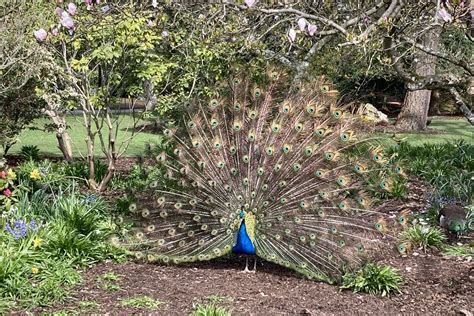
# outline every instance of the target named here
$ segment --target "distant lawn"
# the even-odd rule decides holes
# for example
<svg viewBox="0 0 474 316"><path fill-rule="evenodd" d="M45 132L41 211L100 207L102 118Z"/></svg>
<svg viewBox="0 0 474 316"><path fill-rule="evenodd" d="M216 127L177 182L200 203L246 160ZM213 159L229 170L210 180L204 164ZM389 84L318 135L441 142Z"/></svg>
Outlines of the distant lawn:
<svg viewBox="0 0 474 316"><path fill-rule="evenodd" d="M432 131L413 134L397 133L397 139L404 138L410 143L416 145L420 145L424 143L441 143L446 141L463 140L471 144L474 144L474 128L463 118L456 119L434 118L429 127ZM42 155L53 156L61 156L61 153L57 147L57 141L54 133L47 133L35 130L26 130L20 136L20 141L11 148L9 154L17 154L23 145L36 145L40 150ZM86 135L79 116L71 116L67 118L70 126L69 132L73 140L73 148L76 158L86 154L86 147L84 139ZM161 141L160 136L148 133L141 132L132 140L124 156L137 156L143 154L145 144L149 142L158 143ZM122 115L123 121L117 139L118 145L124 139L131 136L131 132L124 130L131 121L130 116L126 115ZM46 123L50 123L48 119L44 118L34 122L35 126L41 127ZM97 139L96 144L95 153L102 156Z"/></svg>
<svg viewBox="0 0 474 316"><path fill-rule="evenodd" d="M17 143L10 149L9 154L18 154L22 146L29 145L35 145L39 148L42 155L53 156L62 156L60 149L59 151L55 133L48 133L37 130L24 130L21 134ZM73 150L76 157L86 156L86 145L85 141L86 133L81 120L82 116L69 116L67 120L70 127L68 131L72 139L73 145ZM150 133L140 132L134 136L127 149L124 156L137 156L144 153L145 145L147 142L158 143L161 141L161 137ZM132 124L131 115L120 115L121 122L116 142L119 147L121 142L132 135L131 131L127 130L127 126ZM45 123L52 123L48 118L42 118L35 121L33 125L42 129ZM95 150L95 154L103 156L98 138L96 138ZM105 136L107 142L108 133L106 131Z"/></svg>
<svg viewBox="0 0 474 316"><path fill-rule="evenodd" d="M448 141L463 140L470 144L474 144L474 128L465 118L456 118L448 119L439 117L433 118L431 123L428 127L427 131L419 133L397 133L397 138L405 138L407 142L413 145L421 145L424 143L440 143Z"/></svg>

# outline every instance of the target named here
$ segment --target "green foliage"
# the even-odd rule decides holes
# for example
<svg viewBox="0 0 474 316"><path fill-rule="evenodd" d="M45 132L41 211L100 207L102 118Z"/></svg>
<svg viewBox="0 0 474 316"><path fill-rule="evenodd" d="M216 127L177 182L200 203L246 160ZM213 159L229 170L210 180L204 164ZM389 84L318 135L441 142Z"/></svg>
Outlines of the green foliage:
<svg viewBox="0 0 474 316"><path fill-rule="evenodd" d="M2 119L0 121L0 144L3 148L4 154L7 154L11 146L17 142L20 132L29 126L34 119L40 116L43 104L37 100L35 93L30 83L30 85L22 89L22 94L19 94L16 90L7 94L0 94L0 114Z"/></svg>
<svg viewBox="0 0 474 316"><path fill-rule="evenodd" d="M109 216L106 204L101 198L91 194L82 194L77 191L77 186L73 183L57 191L47 186L29 192L25 190L20 191L17 203L12 206L9 211L4 213L0 220L0 308L7 309L15 302L20 306L31 307L64 299L70 286L80 281L80 276L76 269L104 259L121 259L125 257L124 252L107 243L111 235L115 233L116 227ZM31 166L34 162L25 163ZM21 175L28 177L28 173Z"/></svg>
<svg viewBox="0 0 474 316"><path fill-rule="evenodd" d="M30 161L38 162L40 159L39 152L39 148L35 145L24 145L26 146L22 146L20 152L20 156L24 158L25 160Z"/></svg>
<svg viewBox="0 0 474 316"><path fill-rule="evenodd" d="M145 308L150 310L154 310L158 308L161 305L165 303L147 296L143 295L141 296L137 296L124 299L121 300L121 304L125 306L130 306L138 308Z"/></svg>
<svg viewBox="0 0 474 316"><path fill-rule="evenodd" d="M443 252L447 255L457 256L466 257L474 257L474 245L463 245L461 246L455 245L451 246L447 246L443 248Z"/></svg>
<svg viewBox="0 0 474 316"><path fill-rule="evenodd" d="M400 287L403 281L402 277L399 275L397 270L389 266L381 266L371 263L369 263L355 273L346 273L343 277L343 282L342 289L350 289L356 292L362 292L384 296L387 296L392 293L400 293Z"/></svg>
<svg viewBox="0 0 474 316"><path fill-rule="evenodd" d="M61 166L62 171L64 175L81 179L89 179L89 163L85 160L76 160L72 162L64 162ZM95 182L99 182L103 179L107 172L107 165L99 159L94 159Z"/></svg>
<svg viewBox="0 0 474 316"><path fill-rule="evenodd" d="M225 309L214 304L207 304L205 305L198 305L197 308L189 315L196 316L229 316L232 314Z"/></svg>
<svg viewBox="0 0 474 316"><path fill-rule="evenodd" d="M401 239L410 243L414 247L421 247L425 252L428 247L440 249L443 247L447 239L442 230L436 227L417 225L408 228L401 233Z"/></svg>
<svg viewBox="0 0 474 316"><path fill-rule="evenodd" d="M470 202L474 194L474 145L460 141L460 142L440 144L426 144L422 146L413 146L403 142L399 147L392 150L397 152L400 159L407 163L407 172L411 175L419 177L427 181L436 188L435 195L442 197L451 197L464 202Z"/></svg>

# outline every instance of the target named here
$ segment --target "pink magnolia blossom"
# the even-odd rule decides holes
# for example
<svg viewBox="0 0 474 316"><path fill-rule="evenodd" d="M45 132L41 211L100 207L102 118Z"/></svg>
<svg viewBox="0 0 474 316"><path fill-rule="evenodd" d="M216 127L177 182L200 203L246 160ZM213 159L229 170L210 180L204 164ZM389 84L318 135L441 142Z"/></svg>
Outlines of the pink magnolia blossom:
<svg viewBox="0 0 474 316"><path fill-rule="evenodd" d="M55 12L58 16L61 16L64 10L62 8L58 7L56 7Z"/></svg>
<svg viewBox="0 0 474 316"><path fill-rule="evenodd" d="M7 174L5 171L1 171L0 174L0 178L6 178Z"/></svg>
<svg viewBox="0 0 474 316"><path fill-rule="evenodd" d="M250 8L254 6L256 1L257 0L246 0L244 1L248 8Z"/></svg>
<svg viewBox="0 0 474 316"><path fill-rule="evenodd" d="M308 24L308 33L311 37L312 36L316 33L317 29L317 26L313 24Z"/></svg>
<svg viewBox="0 0 474 316"><path fill-rule="evenodd" d="M288 32L288 38L291 43L295 41L296 37L296 31L292 28L290 28Z"/></svg>
<svg viewBox="0 0 474 316"><path fill-rule="evenodd" d="M437 13L437 17L445 22L449 23L453 21L453 17L451 15L445 8L440 8Z"/></svg>
<svg viewBox="0 0 474 316"><path fill-rule="evenodd" d="M47 33L45 29L41 28L39 30L35 31L34 30L34 35L36 39L38 42L42 42L46 40L47 36Z"/></svg>
<svg viewBox="0 0 474 316"><path fill-rule="evenodd" d="M67 10L70 15L75 15L77 8L75 4L71 2L71 3L68 4L68 8Z"/></svg>
<svg viewBox="0 0 474 316"><path fill-rule="evenodd" d="M4 190L3 193L6 197L10 197L12 194L11 190L7 188L7 189Z"/></svg>
<svg viewBox="0 0 474 316"><path fill-rule="evenodd" d="M304 18L300 18L297 23L298 23L298 28L299 26L300 31L304 31L307 25L307 20Z"/></svg>
<svg viewBox="0 0 474 316"><path fill-rule="evenodd" d="M74 29L74 22L70 15L69 16L68 12L63 12L61 18L61 22L60 20L61 25L65 27L70 30L73 29Z"/></svg>

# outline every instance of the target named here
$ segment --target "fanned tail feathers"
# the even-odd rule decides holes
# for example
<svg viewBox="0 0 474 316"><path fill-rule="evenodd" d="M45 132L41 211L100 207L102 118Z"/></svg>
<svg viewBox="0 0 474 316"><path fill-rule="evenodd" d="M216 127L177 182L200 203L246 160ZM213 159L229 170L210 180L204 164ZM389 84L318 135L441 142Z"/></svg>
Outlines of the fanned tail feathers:
<svg viewBox="0 0 474 316"><path fill-rule="evenodd" d="M238 77L230 82L227 89L206 104L197 106L186 120L186 133L182 134L169 130L165 133L176 146L171 154L164 152L157 155L157 162L167 168L169 177L177 180L178 188L155 192L153 199L136 210L143 221L135 236L135 249L139 249L138 256L146 256L147 260L179 263L211 259L231 252L240 222L239 215L242 210L254 216L254 227L249 229L258 256L296 270L309 277L329 281L339 278L345 269L361 262L367 251L376 247L378 239L386 234L386 224L377 212L371 211L372 203L371 196L374 191L390 190L390 178L400 173L378 149L367 145L364 134L357 134L358 117L348 110L338 106L329 85L322 80L303 87L298 92L286 97L280 94L279 89L285 79L281 73L273 72L268 75L268 83L257 86L244 77ZM369 149L358 152L364 146Z"/></svg>

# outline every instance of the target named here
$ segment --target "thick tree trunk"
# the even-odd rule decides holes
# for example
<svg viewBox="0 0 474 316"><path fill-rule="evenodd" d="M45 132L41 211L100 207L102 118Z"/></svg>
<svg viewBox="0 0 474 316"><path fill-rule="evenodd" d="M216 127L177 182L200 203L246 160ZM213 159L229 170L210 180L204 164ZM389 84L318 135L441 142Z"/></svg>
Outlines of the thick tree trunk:
<svg viewBox="0 0 474 316"><path fill-rule="evenodd" d="M67 124L65 116L53 110L45 110L44 112L51 118L53 122L56 126L56 137L58 141L58 147L61 151L65 160L68 161L73 161L72 143L71 138L67 131Z"/></svg>
<svg viewBox="0 0 474 316"><path fill-rule="evenodd" d="M408 91L405 96L403 108L397 118L396 126L404 130L423 130L426 128L427 118L431 95L431 90L417 90L413 91ZM436 67L436 57L423 52L419 52L415 66L415 71L417 76L422 77L436 74L435 73ZM438 46L440 33L436 28L426 34L423 45L436 51Z"/></svg>

